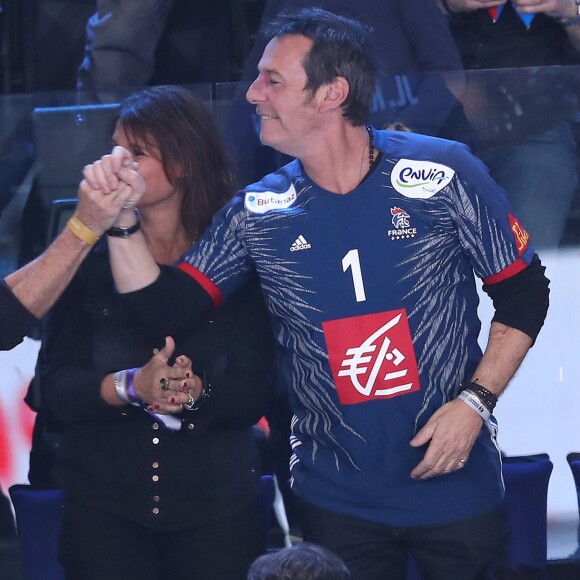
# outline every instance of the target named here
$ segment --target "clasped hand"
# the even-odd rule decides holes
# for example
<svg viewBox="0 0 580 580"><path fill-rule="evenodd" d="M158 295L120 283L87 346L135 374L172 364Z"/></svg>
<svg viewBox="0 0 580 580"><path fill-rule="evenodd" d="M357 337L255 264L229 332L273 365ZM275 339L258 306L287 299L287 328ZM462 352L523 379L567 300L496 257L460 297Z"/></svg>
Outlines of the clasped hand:
<svg viewBox="0 0 580 580"><path fill-rule="evenodd" d="M97 232L102 233L117 223L123 210L132 209L139 201L146 189L145 182L139 171L138 164L134 161L130 152L122 147L116 145L110 154L104 155L98 160L83 167L83 179L79 187L79 199L76 212L80 220L90 228Z"/></svg>
<svg viewBox="0 0 580 580"><path fill-rule="evenodd" d="M135 386L137 394L142 401L147 402L151 411L160 414L176 414L182 411L182 405L197 401L202 394L203 385L201 378L192 372L192 362L186 355L177 356L174 363L171 367L168 363L175 349L175 344L172 337L166 337L164 347L160 350L155 350L153 355L147 364L142 367L135 375Z"/></svg>

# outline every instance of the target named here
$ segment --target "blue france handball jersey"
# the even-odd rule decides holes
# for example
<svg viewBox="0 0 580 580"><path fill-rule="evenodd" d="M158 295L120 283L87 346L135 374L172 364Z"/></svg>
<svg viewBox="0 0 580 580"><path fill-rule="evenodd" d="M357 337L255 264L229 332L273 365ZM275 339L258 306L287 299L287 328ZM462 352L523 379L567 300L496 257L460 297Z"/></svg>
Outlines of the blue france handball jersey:
<svg viewBox="0 0 580 580"><path fill-rule="evenodd" d="M471 376L482 354L477 342L480 329L474 273L487 282L501 281L523 270L535 252L525 231L511 211L504 192L490 177L485 167L459 143L411 134L375 131L374 144L381 153L372 171L356 189L344 196L325 191L310 180L297 160L245 189L215 217L212 226L179 266L219 294L227 295L255 273L259 276L281 349L281 370L293 406L291 471L293 488L303 499L326 509L393 526L425 525L453 521L482 513L501 502L503 490L494 418L483 428L464 469L425 481L413 481L409 474L421 460L427 448L411 449L409 441L439 407L456 396L461 381Z"/></svg>

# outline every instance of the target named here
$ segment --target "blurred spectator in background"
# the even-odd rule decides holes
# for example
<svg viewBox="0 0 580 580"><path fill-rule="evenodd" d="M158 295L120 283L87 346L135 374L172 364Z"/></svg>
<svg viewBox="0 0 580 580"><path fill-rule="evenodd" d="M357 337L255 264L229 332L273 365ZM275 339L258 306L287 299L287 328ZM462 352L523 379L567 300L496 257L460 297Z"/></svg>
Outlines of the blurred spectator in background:
<svg viewBox="0 0 580 580"><path fill-rule="evenodd" d="M561 240L577 184L577 149L570 122L578 115L573 73L537 68L579 64L580 60L580 3L576 0L438 0L442 11L447 15L452 33L460 52L466 70L497 69L521 69L495 73L478 73L470 76L464 100L465 111L476 132L479 145L475 153L489 166L493 178L507 191L517 216L524 223L536 246L557 247Z"/></svg>
<svg viewBox="0 0 580 580"><path fill-rule="evenodd" d="M80 67L77 88L81 90L88 89L104 89L128 86L142 86L147 84L153 74L155 59L155 49L163 31L174 0L97 0L96 5L97 11L92 15L87 24L87 39L84 59Z"/></svg>
<svg viewBox="0 0 580 580"><path fill-rule="evenodd" d="M134 0L96 0L96 11L87 21L85 55L78 72L77 89L84 91L99 91L124 87L139 87L151 84L188 84L200 82L224 82L234 80L235 71L243 57L238 54L237 23L233 21L232 3L227 0Z"/></svg>

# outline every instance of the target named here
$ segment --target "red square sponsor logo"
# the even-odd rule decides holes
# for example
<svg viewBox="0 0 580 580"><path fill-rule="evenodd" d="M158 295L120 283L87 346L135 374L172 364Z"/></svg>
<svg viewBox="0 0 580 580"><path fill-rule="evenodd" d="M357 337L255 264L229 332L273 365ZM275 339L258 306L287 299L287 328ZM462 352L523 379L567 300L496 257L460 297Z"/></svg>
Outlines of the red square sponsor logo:
<svg viewBox="0 0 580 580"><path fill-rule="evenodd" d="M526 230L524 229L522 225L512 214L508 214L510 226L514 236L520 257L524 252L528 245L530 237Z"/></svg>
<svg viewBox="0 0 580 580"><path fill-rule="evenodd" d="M355 404L372 400L400 396L420 389L417 365L408 320L404 309L323 322L323 328L330 364L340 401L344 405Z"/></svg>

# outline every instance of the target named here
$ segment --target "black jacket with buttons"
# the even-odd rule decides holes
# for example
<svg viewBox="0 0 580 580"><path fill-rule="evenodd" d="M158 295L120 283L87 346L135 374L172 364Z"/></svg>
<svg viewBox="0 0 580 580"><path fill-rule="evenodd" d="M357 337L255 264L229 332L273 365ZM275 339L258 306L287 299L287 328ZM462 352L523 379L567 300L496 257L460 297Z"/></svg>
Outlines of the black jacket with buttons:
<svg viewBox="0 0 580 580"><path fill-rule="evenodd" d="M260 479L259 465L252 426L264 414L273 395L274 344L269 320L258 284L250 285L229 298L212 320L175 336L175 355L185 354L193 360L194 371L211 384L211 394L196 411L185 411L181 414L182 430L171 431L140 407L109 407L100 396L100 384L104 375L122 369L141 366L151 358L153 348L164 346L164 336L151 340L138 331L119 308L104 242L100 243L87 259L47 320L37 371L43 393L43 404L56 418L65 422L65 434L54 472L56 480L74 500L158 529L181 529L217 521L235 512L256 496Z"/></svg>

